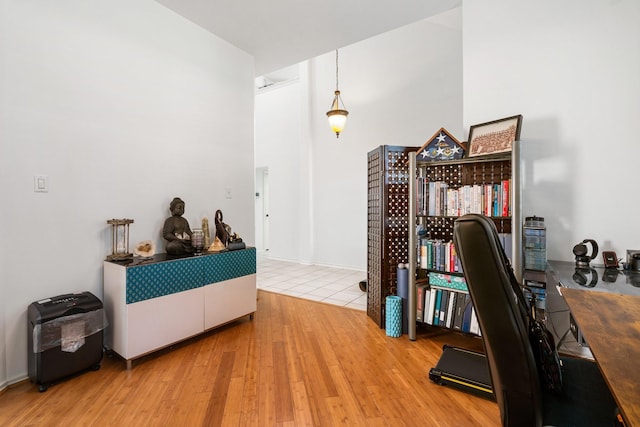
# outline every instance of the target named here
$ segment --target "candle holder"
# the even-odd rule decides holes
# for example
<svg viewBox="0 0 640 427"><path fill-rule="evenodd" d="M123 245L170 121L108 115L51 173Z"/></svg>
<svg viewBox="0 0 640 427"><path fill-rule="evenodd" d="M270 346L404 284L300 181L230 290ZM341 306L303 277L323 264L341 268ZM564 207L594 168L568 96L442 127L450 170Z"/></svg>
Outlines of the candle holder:
<svg viewBox="0 0 640 427"><path fill-rule="evenodd" d="M199 228L197 228L192 231L191 242L193 247L194 247L196 254L201 254L203 250L205 237L203 230Z"/></svg>
<svg viewBox="0 0 640 427"><path fill-rule="evenodd" d="M129 225L133 223L134 219L113 219L107 220L107 224L112 225L112 254L107 256L105 260L110 261L127 260L133 258L133 254L129 250Z"/></svg>

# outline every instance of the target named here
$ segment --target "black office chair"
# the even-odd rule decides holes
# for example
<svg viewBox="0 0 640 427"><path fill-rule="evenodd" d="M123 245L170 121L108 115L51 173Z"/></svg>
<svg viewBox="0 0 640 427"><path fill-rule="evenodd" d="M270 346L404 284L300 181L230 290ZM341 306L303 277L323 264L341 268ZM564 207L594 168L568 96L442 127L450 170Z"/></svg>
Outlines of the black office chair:
<svg viewBox="0 0 640 427"><path fill-rule="evenodd" d="M520 427L551 425L560 427L569 426L614 426L616 404L595 363L585 359L563 358L563 390L561 394L550 394L541 390L540 380L528 334L527 304L520 286L511 286L515 278L510 271L511 267L501 245L495 225L491 219L477 214L467 214L454 222L454 244L461 263L480 327L495 397L499 407L503 426Z"/></svg>

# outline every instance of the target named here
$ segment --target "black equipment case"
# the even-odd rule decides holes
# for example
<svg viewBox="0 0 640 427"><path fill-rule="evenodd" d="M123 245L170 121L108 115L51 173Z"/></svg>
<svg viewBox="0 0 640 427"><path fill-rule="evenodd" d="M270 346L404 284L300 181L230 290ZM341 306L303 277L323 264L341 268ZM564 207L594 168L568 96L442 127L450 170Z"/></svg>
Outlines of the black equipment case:
<svg viewBox="0 0 640 427"><path fill-rule="evenodd" d="M481 353L448 345L443 345L443 353L435 367L430 369L429 374L429 378L436 383L442 385L449 385L474 394L490 399L494 400L492 384L487 361L486 356Z"/></svg>
<svg viewBox="0 0 640 427"><path fill-rule="evenodd" d="M48 386L64 378L90 369L95 370L99 369L103 353L103 333L106 323L102 302L89 291L75 294L65 294L31 303L28 308L28 374L32 382L39 385L40 392L46 391Z"/></svg>

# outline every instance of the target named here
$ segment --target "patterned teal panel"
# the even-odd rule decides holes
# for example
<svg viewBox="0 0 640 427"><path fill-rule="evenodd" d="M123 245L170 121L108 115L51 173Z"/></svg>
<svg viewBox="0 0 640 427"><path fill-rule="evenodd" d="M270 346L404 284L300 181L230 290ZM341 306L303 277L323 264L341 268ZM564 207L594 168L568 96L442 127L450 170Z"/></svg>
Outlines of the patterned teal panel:
<svg viewBox="0 0 640 427"><path fill-rule="evenodd" d="M247 248L247 249L224 252L203 257L205 265L204 272L204 283L208 284L223 281L256 273L256 248Z"/></svg>
<svg viewBox="0 0 640 427"><path fill-rule="evenodd" d="M166 295L172 294L203 286L204 285L203 276L204 271L202 260L205 257L195 257L130 267L127 268L126 302L129 304Z"/></svg>

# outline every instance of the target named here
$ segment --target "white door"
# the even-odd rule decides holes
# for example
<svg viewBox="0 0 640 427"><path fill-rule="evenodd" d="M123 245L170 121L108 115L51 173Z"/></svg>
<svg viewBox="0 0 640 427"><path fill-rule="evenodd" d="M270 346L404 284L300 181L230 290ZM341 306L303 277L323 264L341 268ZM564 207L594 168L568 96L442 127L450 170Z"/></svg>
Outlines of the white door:
<svg viewBox="0 0 640 427"><path fill-rule="evenodd" d="M256 185L255 218L256 240L256 250L265 252L269 250L269 236L268 191L268 167L260 167L256 169Z"/></svg>
<svg viewBox="0 0 640 427"><path fill-rule="evenodd" d="M269 250L269 192L268 168L264 168L263 173L263 214L262 218L263 222L263 246L265 251L268 252Z"/></svg>

